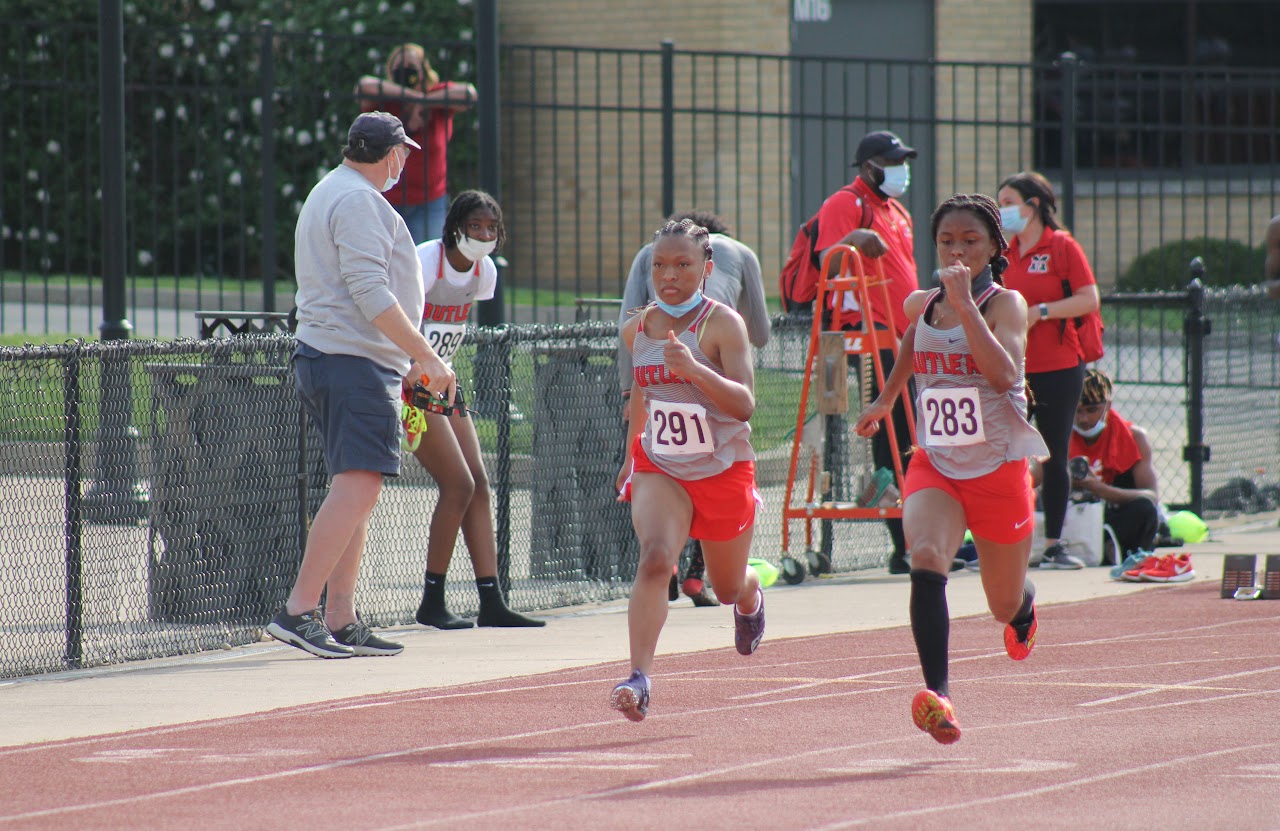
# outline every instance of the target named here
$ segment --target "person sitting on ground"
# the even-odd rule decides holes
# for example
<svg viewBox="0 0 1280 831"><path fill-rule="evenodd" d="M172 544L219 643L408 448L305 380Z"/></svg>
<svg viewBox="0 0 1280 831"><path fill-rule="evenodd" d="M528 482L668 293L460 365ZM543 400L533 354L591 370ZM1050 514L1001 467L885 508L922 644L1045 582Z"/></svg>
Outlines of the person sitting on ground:
<svg viewBox="0 0 1280 831"><path fill-rule="evenodd" d="M1112 406L1113 385L1111 379L1099 370L1091 369L1086 374L1069 444L1069 458L1087 458L1088 468L1080 479L1073 469L1073 488L1095 496L1106 503L1103 518L1115 534L1119 549L1117 561L1139 552L1144 556L1155 548L1160 525L1158 481L1154 466L1152 445L1145 430L1122 417Z"/></svg>

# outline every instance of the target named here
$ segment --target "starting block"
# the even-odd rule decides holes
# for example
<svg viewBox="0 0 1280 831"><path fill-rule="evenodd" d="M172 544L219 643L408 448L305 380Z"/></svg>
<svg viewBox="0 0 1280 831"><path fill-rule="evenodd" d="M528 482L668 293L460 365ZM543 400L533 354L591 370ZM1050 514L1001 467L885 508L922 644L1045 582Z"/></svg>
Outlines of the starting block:
<svg viewBox="0 0 1280 831"><path fill-rule="evenodd" d="M1280 599L1280 555L1272 554L1266 556L1263 578L1262 591L1262 599Z"/></svg>
<svg viewBox="0 0 1280 831"><path fill-rule="evenodd" d="M1256 583L1256 577L1257 555L1225 555L1224 562L1221 589L1221 598L1235 598L1238 589L1254 587ZM1280 569L1280 558L1275 555L1269 555L1268 560L1276 560L1276 567ZM1280 580L1280 572L1275 576Z"/></svg>

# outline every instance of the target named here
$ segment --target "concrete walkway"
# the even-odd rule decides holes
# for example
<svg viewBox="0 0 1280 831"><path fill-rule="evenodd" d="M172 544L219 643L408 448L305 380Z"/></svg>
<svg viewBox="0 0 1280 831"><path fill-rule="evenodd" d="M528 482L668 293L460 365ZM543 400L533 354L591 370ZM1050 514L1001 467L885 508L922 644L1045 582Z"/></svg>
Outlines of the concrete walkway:
<svg viewBox="0 0 1280 831"><path fill-rule="evenodd" d="M0 747L199 721L355 696L521 676L580 666L618 662L620 678L627 658L626 603L622 601L546 612L549 625L542 629L477 629L449 632L417 627L386 632L407 646L397 657L325 661L271 641L220 651L0 682ZM767 590L768 630L761 655L767 657L769 644L782 639L907 625L908 578L877 570L789 585L780 583ZM1220 581L1223 554L1258 554L1280 554L1280 514L1271 513L1213 522L1210 539L1190 547L1198 581ZM672 604L658 655L732 647L732 618L729 608L695 608L684 598ZM1035 572L1040 607L1138 592L1176 590L1162 585L1112 582L1105 567L1076 571ZM978 573L960 572L953 575L947 592L954 617L987 614ZM1052 639L1051 612L1044 615L1041 638ZM992 643L999 643L999 631L993 622ZM663 673L661 656L655 674Z"/></svg>

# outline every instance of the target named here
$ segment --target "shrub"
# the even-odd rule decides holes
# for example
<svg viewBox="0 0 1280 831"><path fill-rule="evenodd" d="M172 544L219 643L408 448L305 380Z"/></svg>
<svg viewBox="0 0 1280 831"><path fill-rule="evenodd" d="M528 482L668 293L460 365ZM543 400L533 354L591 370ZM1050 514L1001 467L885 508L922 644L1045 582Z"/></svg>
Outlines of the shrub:
<svg viewBox="0 0 1280 831"><path fill-rule="evenodd" d="M1238 241L1206 238L1195 238L1170 242L1145 252L1136 258L1117 282L1117 290L1128 292L1183 290L1190 280L1189 264L1194 257L1201 257L1205 265L1204 282L1206 286L1219 286L1250 285L1257 282L1263 272L1265 252L1261 247L1254 249Z"/></svg>

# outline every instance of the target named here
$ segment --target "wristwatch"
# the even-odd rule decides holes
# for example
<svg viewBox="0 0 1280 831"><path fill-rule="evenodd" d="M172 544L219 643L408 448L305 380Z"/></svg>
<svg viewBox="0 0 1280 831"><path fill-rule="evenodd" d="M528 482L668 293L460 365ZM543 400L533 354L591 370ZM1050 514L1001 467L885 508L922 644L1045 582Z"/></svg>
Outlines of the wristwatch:
<svg viewBox="0 0 1280 831"><path fill-rule="evenodd" d="M1039 304L1038 308L1040 316L1040 319L1048 319L1049 313L1048 307L1046 303L1043 302Z"/></svg>

